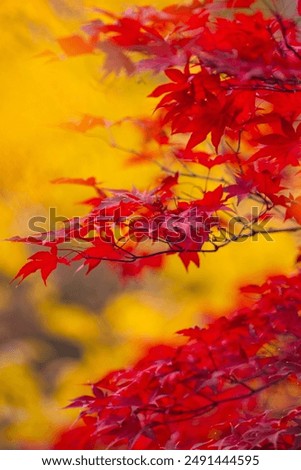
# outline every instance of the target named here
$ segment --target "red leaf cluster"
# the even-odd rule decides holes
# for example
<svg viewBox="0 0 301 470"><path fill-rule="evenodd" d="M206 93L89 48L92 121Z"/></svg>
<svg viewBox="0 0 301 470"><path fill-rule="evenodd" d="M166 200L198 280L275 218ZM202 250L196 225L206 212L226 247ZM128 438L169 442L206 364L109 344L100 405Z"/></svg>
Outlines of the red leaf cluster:
<svg viewBox="0 0 301 470"><path fill-rule="evenodd" d="M92 395L78 398L69 406L81 408L81 423L74 429L66 432L56 444L56 448L93 449L97 448L156 449L299 449L301 445L300 438L301 407L295 393L289 394L290 389L300 390L301 381L301 273L290 277L280 276L271 278L262 286L248 286L244 291L256 299L249 307L241 308L228 317L218 318L206 328L193 327L179 333L189 338L182 346L158 346L153 348L135 365L131 368L110 373L92 386ZM286 406L279 412L269 405L269 398L282 389L286 390Z"/></svg>
<svg viewBox="0 0 301 470"><path fill-rule="evenodd" d="M205 67L216 69L218 73L227 73L229 76L248 81L251 77L256 82L261 83L273 77L275 85L280 85L288 79L294 87L298 82L299 61L300 57L297 26L293 19L283 17L271 7L267 17L259 11L249 8L254 2L250 0L219 1L218 5L213 0L205 2L195 0L189 5L171 5L159 11L150 6L129 8L120 16L98 9L99 16L83 27L84 36L76 35L58 40L67 56L92 52L103 51L108 55L106 65L112 66L106 71L120 71L122 67L129 73L143 70L162 71L169 67L186 65L187 57L196 56ZM120 68L110 60L110 54L119 55ZM144 56L137 61L131 58L131 52L137 52Z"/></svg>
<svg viewBox="0 0 301 470"><path fill-rule="evenodd" d="M83 54L105 54L104 73L136 73L147 70L165 73L165 81L149 94L158 101L154 117L126 117L115 124L92 114L61 125L63 129L84 133L99 127L110 128L122 122L130 122L139 128L142 139L141 149L128 149L111 139L112 147L126 152L134 163L153 161L162 173L148 188L106 189L94 178L62 178L54 182L85 185L95 191L95 196L83 202L91 208L87 215L66 220L63 228L11 240L41 247L20 270L15 278L22 279L39 270L44 281L59 264L79 263L88 273L104 261L119 267L123 276L137 276L146 268L160 269L167 255L177 255L187 270L191 263L200 266L200 254L216 251L230 243L261 235L301 231L301 196L299 189L301 146L301 82L300 1L292 2L293 18L273 6L259 12L252 0L194 0L189 4L177 4L158 10L150 6L128 8L121 16L98 9L94 20L83 26L82 33L58 40L64 55L72 57ZM251 304L213 322L206 328L192 327L180 333L189 338L180 346L158 346L152 349L132 368L111 373L92 386L92 395L77 398L70 406L81 407L81 425L63 434L56 448L195 449L301 449L301 408L296 396L300 389L301 371L301 273L290 277L280 276L272 278L260 287L249 286L243 291L256 299ZM286 402L279 410L270 402L273 393L284 390Z"/></svg>

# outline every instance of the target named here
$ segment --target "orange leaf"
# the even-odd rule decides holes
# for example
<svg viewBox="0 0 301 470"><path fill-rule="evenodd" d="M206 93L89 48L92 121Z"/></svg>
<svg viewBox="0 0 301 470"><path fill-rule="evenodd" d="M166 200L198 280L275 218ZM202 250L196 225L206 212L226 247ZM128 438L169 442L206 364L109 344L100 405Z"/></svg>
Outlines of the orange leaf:
<svg viewBox="0 0 301 470"><path fill-rule="evenodd" d="M84 54L88 54L93 52L94 48L91 43L87 41L82 37L78 35L68 37L60 38L58 40L59 45L67 56L75 56Z"/></svg>

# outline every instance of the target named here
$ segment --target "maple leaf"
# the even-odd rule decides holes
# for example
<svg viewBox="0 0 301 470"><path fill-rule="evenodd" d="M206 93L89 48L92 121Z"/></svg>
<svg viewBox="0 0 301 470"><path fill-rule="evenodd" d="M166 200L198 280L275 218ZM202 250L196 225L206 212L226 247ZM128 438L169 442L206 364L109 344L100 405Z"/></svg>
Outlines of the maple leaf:
<svg viewBox="0 0 301 470"><path fill-rule="evenodd" d="M214 212L220 209L225 209L223 197L223 187L221 184L212 191L206 191L202 199L196 200L193 202L193 206L202 208L203 211L210 212Z"/></svg>
<svg viewBox="0 0 301 470"><path fill-rule="evenodd" d="M73 121L71 121L60 124L61 129L69 130L77 132L85 133L90 130L95 128L96 127L102 127L107 125L107 120L106 122L103 118L87 114L84 114L81 119Z"/></svg>
<svg viewBox="0 0 301 470"><path fill-rule="evenodd" d="M139 275L143 271L148 268L157 269L162 268L164 263L164 259L163 255L155 256L147 256L150 254L146 252L142 253L138 256L142 256L134 262L130 263L121 263L120 267L123 278L131 277L135 277Z"/></svg>
<svg viewBox="0 0 301 470"><path fill-rule="evenodd" d="M93 41L86 39L78 35L74 35L68 37L58 38L58 42L60 46L66 55L70 57L76 56L84 54L89 54L93 53L94 49L94 45Z"/></svg>
<svg viewBox="0 0 301 470"><path fill-rule="evenodd" d="M186 149L182 150L182 149L175 149L175 155L179 160L184 161L196 163L204 166L209 169L213 168L214 166L226 164L228 163L237 164L237 156L232 153L225 153L221 155L210 154L210 153L199 151L194 151Z"/></svg>
<svg viewBox="0 0 301 470"><path fill-rule="evenodd" d="M167 129L164 128L163 122L163 118L159 115L160 116L150 118L146 117L137 118L132 121L135 125L137 129L142 135L143 140L145 144L153 141L157 142L161 146L169 144L169 137Z"/></svg>
<svg viewBox="0 0 301 470"><path fill-rule="evenodd" d="M42 271L41 272L41 276L45 284L49 275L56 269L58 264L62 264L69 265L69 261L64 257L57 257L57 248L52 246L50 252L40 251L34 254L27 259L31 260L23 266L18 272L14 278L12 282L20 277L21 277L19 284L28 276L38 270Z"/></svg>
<svg viewBox="0 0 301 470"><path fill-rule="evenodd" d="M301 124L299 124L295 130L291 123L283 118L280 119L282 134L270 134L264 135L257 139L257 142L264 146L256 152L249 161L253 161L263 157L267 157L271 156L276 158L278 162L285 166L289 165L298 166L301 158Z"/></svg>
<svg viewBox="0 0 301 470"><path fill-rule="evenodd" d="M103 41L97 46L101 51L105 53L105 60L103 66L105 77L111 73L118 75L124 70L127 75L131 75L135 72L136 68L134 63L122 49L118 46L108 41Z"/></svg>
<svg viewBox="0 0 301 470"><path fill-rule="evenodd" d="M292 195L290 195L289 202L290 206L289 204L286 210L285 219L285 220L294 218L298 224L301 224L301 196L297 196L295 199Z"/></svg>
<svg viewBox="0 0 301 470"><path fill-rule="evenodd" d="M115 247L111 244L109 240L96 239L92 241L92 246L80 252L74 257L72 261L83 261L82 266L88 266L86 274L88 274L100 264L102 260L120 261L121 255Z"/></svg>
<svg viewBox="0 0 301 470"><path fill-rule="evenodd" d="M156 188L153 192L153 194L158 195L159 195L162 202L164 202L172 197L174 193L173 194L173 189L178 183L179 175L180 174L176 173L174 175L165 177L162 181L158 188Z"/></svg>
<svg viewBox="0 0 301 470"><path fill-rule="evenodd" d="M184 251L179 253L179 256L184 265L186 270L188 271L189 264L192 262L193 263L198 267L200 266L200 262L199 255L197 252L186 252Z"/></svg>

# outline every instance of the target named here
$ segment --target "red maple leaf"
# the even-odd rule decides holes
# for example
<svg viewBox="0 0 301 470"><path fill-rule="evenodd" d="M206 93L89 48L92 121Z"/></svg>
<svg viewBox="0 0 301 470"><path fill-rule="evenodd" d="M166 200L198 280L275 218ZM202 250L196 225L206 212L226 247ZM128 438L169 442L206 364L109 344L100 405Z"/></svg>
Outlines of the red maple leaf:
<svg viewBox="0 0 301 470"><path fill-rule="evenodd" d="M189 251L184 251L179 253L179 256L185 267L188 272L188 268L191 262L195 264L198 268L200 266L200 262L199 255L197 252L191 252L193 251L187 252Z"/></svg>
<svg viewBox="0 0 301 470"><path fill-rule="evenodd" d="M282 133L266 134L257 139L257 142L263 146L263 147L254 154L250 160L253 161L263 157L272 157L276 158L278 163L283 167L289 165L298 166L301 158L301 124L297 125L296 131L291 123L283 118L280 118L280 121Z"/></svg>
<svg viewBox="0 0 301 470"><path fill-rule="evenodd" d="M68 265L69 261L64 257L58 257L56 247L52 247L50 252L40 251L36 253L28 258L30 261L23 266L18 272L14 278L13 281L20 277L21 277L20 283L28 276L33 273L40 269L41 273L41 276L45 284L49 275L56 269L58 264L63 264Z"/></svg>
<svg viewBox="0 0 301 470"><path fill-rule="evenodd" d="M301 196L298 196L294 198L291 194L288 202L288 206L286 210L285 219L295 219L298 224L301 224Z"/></svg>

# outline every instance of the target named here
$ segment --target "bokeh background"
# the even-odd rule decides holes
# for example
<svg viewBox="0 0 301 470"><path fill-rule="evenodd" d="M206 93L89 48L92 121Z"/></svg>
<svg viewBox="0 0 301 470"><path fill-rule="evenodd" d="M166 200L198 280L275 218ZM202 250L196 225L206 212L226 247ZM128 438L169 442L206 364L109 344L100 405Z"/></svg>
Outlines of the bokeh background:
<svg viewBox="0 0 301 470"><path fill-rule="evenodd" d="M205 322L209 315L225 313L236 304L240 285L250 282L260 282L267 274L292 271L296 254L294 238L283 234L275 237L273 242L249 241L230 246L211 256L203 257L201 269L191 268L188 275L178 259L170 259L162 272L148 273L125 284L121 282L116 272L104 265L87 277L81 272L76 274L65 268L52 275L46 288L37 274L17 287L9 282L30 254L27 246L1 241L0 249L0 449L40 448L49 446L58 431L74 422L77 412L63 409L73 397L87 393L85 384L96 380L107 371L129 365L142 354L147 345L160 341L173 341L177 329ZM56 38L77 32L82 22L92 17L91 6L122 10L131 2L116 0L110 5L103 0L32 0L28 2L16 0L2 0L0 8L1 146L0 187L1 239L28 233L28 220L33 216L47 216L50 207L56 208L58 214L64 216L81 215L85 209L75 202L92 196L88 188L50 185L53 178L95 176L108 187L147 187L159 171L151 165L126 166L124 153L110 147L99 129L83 135L59 128L59 124L85 113L103 116L113 121L126 116L150 115L155 102L145 97L162 78L149 75L131 77L103 76L100 57L84 56L61 61L49 62L39 54L46 50L58 50ZM130 125L116 129L118 141L131 148L139 144L140 137ZM148 4L161 7L173 2L149 0ZM134 0L139 6L146 1Z"/></svg>

